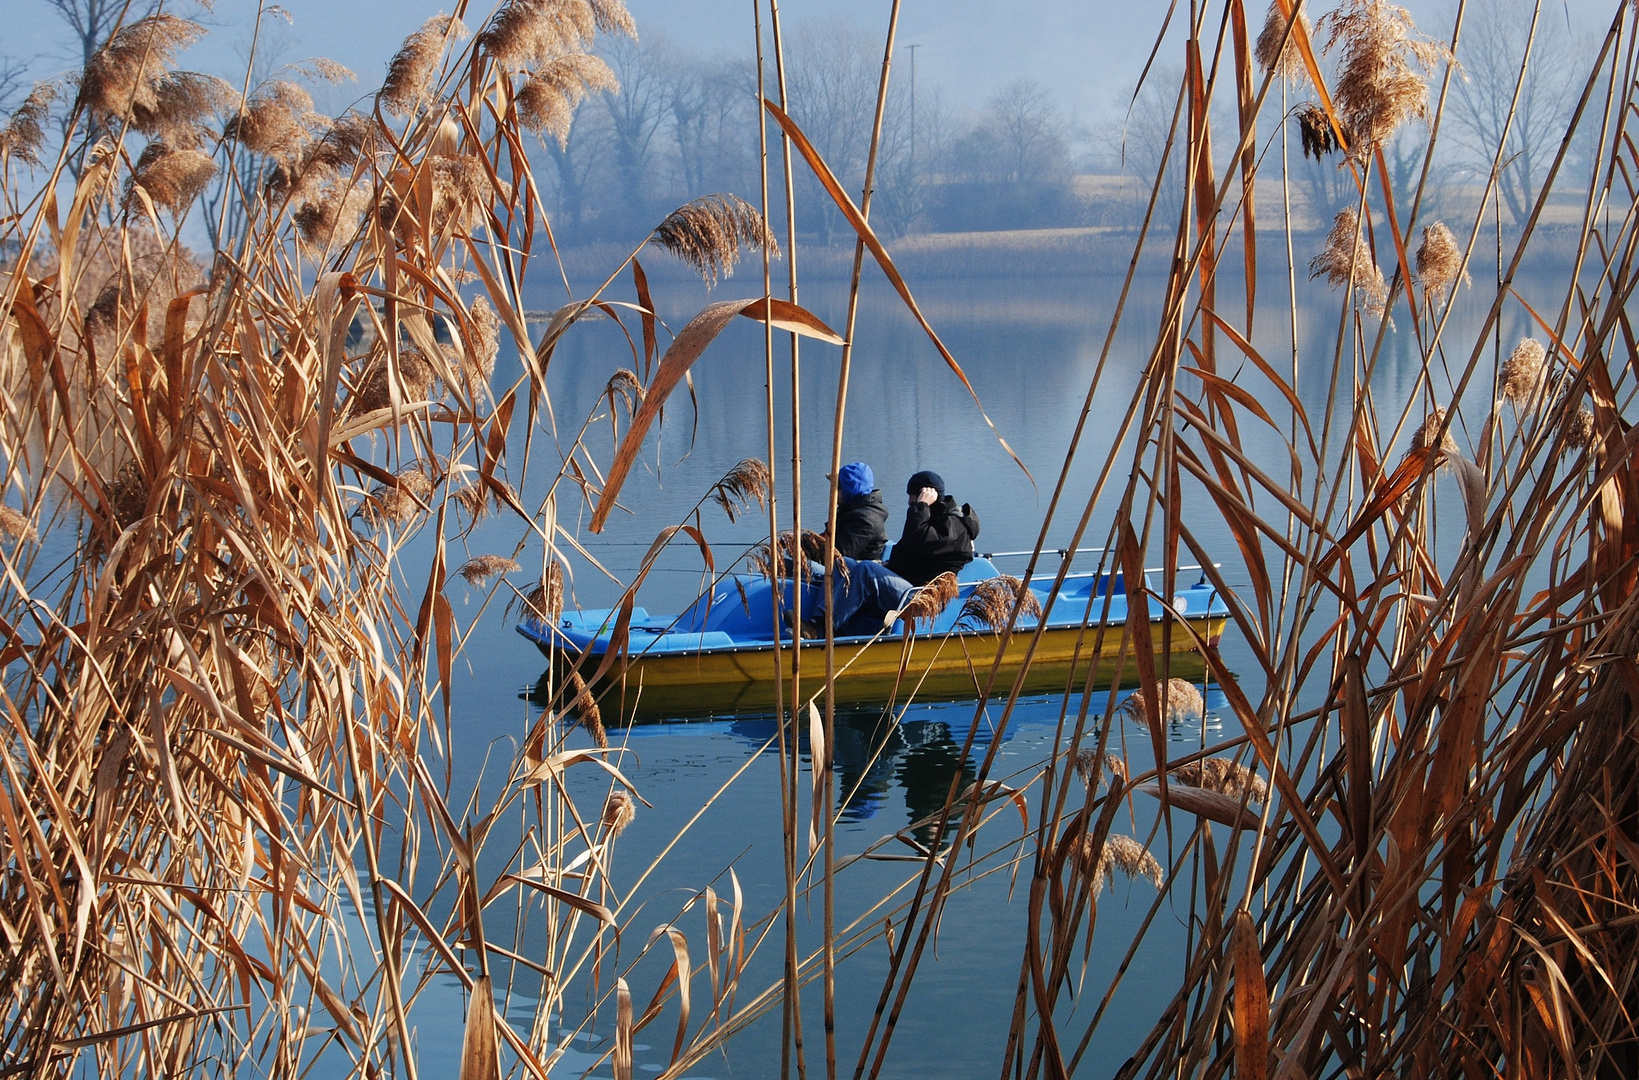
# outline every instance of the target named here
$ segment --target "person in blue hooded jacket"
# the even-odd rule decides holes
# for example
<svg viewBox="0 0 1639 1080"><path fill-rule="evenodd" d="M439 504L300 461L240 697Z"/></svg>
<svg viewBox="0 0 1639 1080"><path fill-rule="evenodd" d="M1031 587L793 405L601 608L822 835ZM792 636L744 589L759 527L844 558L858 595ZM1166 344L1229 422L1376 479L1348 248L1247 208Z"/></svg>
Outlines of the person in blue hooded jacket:
<svg viewBox="0 0 1639 1080"><path fill-rule="evenodd" d="M874 483L874 475L870 465L864 462L853 462L841 467L837 475L838 501L836 523L836 550L839 555L856 560L880 560L887 543L886 523L889 513Z"/></svg>

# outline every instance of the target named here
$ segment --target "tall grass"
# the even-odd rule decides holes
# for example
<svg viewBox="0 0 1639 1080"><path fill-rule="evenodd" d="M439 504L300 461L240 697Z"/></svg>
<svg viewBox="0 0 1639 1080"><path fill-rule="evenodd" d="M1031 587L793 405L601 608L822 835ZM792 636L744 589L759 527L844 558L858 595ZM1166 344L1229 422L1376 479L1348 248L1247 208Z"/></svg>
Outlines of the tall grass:
<svg viewBox="0 0 1639 1080"><path fill-rule="evenodd" d="M419 1074L411 1015L445 971L470 990L462 1076L552 1074L576 1033L555 1027L572 986L616 1018L607 1061L630 1077L635 1031L675 1015L668 1074L678 1074L770 1009L782 1008L796 1072L819 1071L802 1044L801 985L822 979L825 1074L879 1075L952 891L991 868L1023 867L1025 934L1002 1077L1064 1076L1085 1067L1128 961L1103 991L1078 983L1089 948L1138 949L1094 937L1103 884L1115 869L1161 882L1144 934L1166 904L1188 913L1182 983L1120 1076L1632 1075L1639 1067L1634 1029L1636 816L1634 475L1624 410L1633 391L1635 10L1616 7L1552 172L1586 191L1575 267L1554 310L1533 308L1512 288L1552 182L1489 286L1468 272L1486 221L1422 221L1423 190L1395 191L1381 144L1425 121L1432 158L1468 7L1442 44L1381 0L1348 0L1310 25L1289 0L1276 0L1259 33L1243 2L1192 5L1172 134L1140 241L1170 243L1172 261L1142 378L1122 409L1102 388L1136 277L1136 249L1036 545L1069 520L1073 550L1099 520L1134 613L1164 609L1174 574L1145 592L1144 562L1214 561L1198 538L1210 512L1237 545L1232 570L1212 572L1254 668L1233 673L1211 644L1194 642L1231 704L1237 735L1170 761L1165 718L1196 704L1167 668L1177 622L1160 621L1160 641L1114 629L1123 651L1065 694L1056 755L1015 790L994 777L999 736L934 816L897 836L919 852L900 888L844 926L835 916L830 680L790 668L778 729L785 883L778 911L746 913L737 880L689 895L659 927L639 925L641 885L611 876L611 854L642 807L597 694L620 658L565 657L499 791L478 805L452 791L452 670L470 635L446 595L452 573L540 614L561 611L566 565L597 565L557 519L558 496L588 499L600 531L668 396L726 324L745 315L766 325L770 466L780 410L772 397L775 330L833 342L841 337L772 287L770 205L715 195L660 221L651 240L714 280L748 247L764 252L762 295L708 305L663 350L638 250L530 337L521 288L552 237L523 143L526 130L562 138L574 104L612 79L590 50L598 34L633 32L619 0L508 0L475 31L440 15L411 35L378 96L340 117L322 118L296 82L233 86L171 66L201 27L165 14L120 27L82 72L56 159L41 164L48 92L33 95L0 135L8 266L3 287L3 692L0 1072L303 1074L321 1058L350 1075ZM1340 296L1331 356L1264 356L1255 325L1288 325L1296 291L1260 292L1254 176L1279 141L1258 127L1277 79L1307 147L1334 152L1356 188L1322 249L1288 233L1276 263L1327 278ZM632 357L563 449L535 506L522 502L556 344L593 313L631 327ZM870 181L856 202L793 120L782 90L762 95L789 168L808 167L857 233L852 296L868 252L958 379L967 380L869 223ZM834 965L884 932L893 924L889 969L860 1046L835 1045ZM1006 587L983 605L998 638L975 672L1004 732L1027 680L999 666L1029 593ZM245 229L200 265L177 240L211 184L223 184ZM777 545L779 472L742 464L706 495L731 513L761 502ZM1423 359L1415 392L1389 401L1372 380L1393 319ZM696 511L658 536L617 607L617 644L658 552L681 537L709 552ZM1121 418L1090 492L1071 482L1093 416ZM494 512L516 523L513 551L470 551L473 524ZM1112 829L1136 793L1159 805L1157 835L1133 839ZM762 991L739 985L764 941L781 941L783 977ZM1449 337L1456 289L1484 296L1488 313L1471 339ZM1149 726L1153 761L1114 751L1118 713ZM795 926L811 889L823 905L824 941L803 953ZM1518 311L1537 328L1502 364L1496 329ZM660 983L633 998L633 964L651 951L669 959ZM1167 168L1184 177L1187 200L1170 226L1158 216ZM814 750L806 862L797 731ZM974 843L1018 809L1026 845ZM616 423L615 455L595 462L585 433ZM572 797L569 772L608 778L596 803ZM839 464L851 351L843 363L831 464ZM494 375L505 340L524 360L510 385ZM1595 167L1571 176L1572 138L1587 136ZM1224 274L1241 278L1245 309L1218 305ZM1125 703L1097 690L1128 674L1142 689ZM402 587L408 552L428 553L426 577ZM1303 407L1298 381L1330 390L1319 413ZM1283 451L1275 471L1252 450L1253 432ZM888 94L895 6L878 94ZM609 299L629 269L635 301Z"/></svg>

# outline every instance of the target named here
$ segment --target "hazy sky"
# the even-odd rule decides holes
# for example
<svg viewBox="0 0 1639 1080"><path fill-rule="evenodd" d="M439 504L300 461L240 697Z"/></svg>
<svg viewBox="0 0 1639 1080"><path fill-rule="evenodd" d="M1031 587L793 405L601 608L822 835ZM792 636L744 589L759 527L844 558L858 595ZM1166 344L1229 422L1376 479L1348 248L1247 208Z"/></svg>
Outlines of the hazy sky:
<svg viewBox="0 0 1639 1080"><path fill-rule="evenodd" d="M993 0L903 0L899 36L901 46L915 45L919 85L938 85L946 101L957 108L979 107L997 89L1020 76L1032 77L1056 93L1066 113L1088 122L1106 114L1138 77L1168 5L1162 0L1042 0L1030 5L1001 4ZM349 93L360 94L378 85L387 60L405 35L441 5L435 0L280 0L293 25L279 32L292 58L324 54L356 70L361 81ZM751 0L626 0L642 33L661 34L694 52L746 54L752 45ZM70 53L63 24L44 0L0 0L0 17L6 29L0 52L13 57L37 57L40 72L63 69ZM185 65L228 75L239 62L234 52L245 43L257 5L246 0L219 0L204 20L215 28L211 41L183 60ZM890 8L886 0L787 0L780 8L787 27L819 19L845 19L881 40ZM1543 0L1544 16L1569 22L1583 33L1606 26L1622 0ZM1427 33L1444 32L1455 0L1404 0ZM1480 18L1502 0L1470 0L1470 18ZM1160 63L1177 66L1179 49L1164 48ZM1247 6L1260 26L1265 4L1251 0ZM473 11L486 10L484 0L474 0ZM1327 0L1314 6L1322 12L1333 5ZM898 61L908 61L909 53L901 48ZM898 71L908 79L907 62Z"/></svg>

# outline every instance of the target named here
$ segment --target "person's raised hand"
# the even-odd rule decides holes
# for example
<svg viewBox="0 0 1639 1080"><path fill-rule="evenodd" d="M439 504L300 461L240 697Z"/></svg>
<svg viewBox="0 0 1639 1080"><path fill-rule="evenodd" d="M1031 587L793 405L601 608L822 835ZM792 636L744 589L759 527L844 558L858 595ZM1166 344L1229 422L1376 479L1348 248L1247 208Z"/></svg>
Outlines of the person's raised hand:
<svg viewBox="0 0 1639 1080"><path fill-rule="evenodd" d="M929 505L931 505L938 501L938 493L936 489L928 486L923 486L914 497L913 502Z"/></svg>

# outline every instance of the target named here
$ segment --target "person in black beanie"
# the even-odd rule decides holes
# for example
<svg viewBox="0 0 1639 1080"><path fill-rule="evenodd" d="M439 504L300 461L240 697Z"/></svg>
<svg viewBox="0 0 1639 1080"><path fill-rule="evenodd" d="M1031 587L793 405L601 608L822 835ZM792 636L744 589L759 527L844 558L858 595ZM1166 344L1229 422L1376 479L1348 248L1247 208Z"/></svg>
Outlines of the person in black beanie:
<svg viewBox="0 0 1639 1080"><path fill-rule="evenodd" d="M894 545L886 564L890 570L914 585L924 585L942 573L958 571L974 558L974 540L979 536L979 518L968 504L957 505L952 497L945 494L944 482L938 474L924 470L912 475L907 484L908 505L906 521L901 537Z"/></svg>

